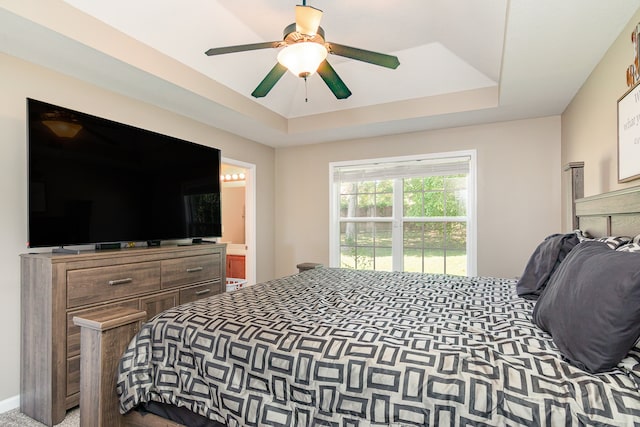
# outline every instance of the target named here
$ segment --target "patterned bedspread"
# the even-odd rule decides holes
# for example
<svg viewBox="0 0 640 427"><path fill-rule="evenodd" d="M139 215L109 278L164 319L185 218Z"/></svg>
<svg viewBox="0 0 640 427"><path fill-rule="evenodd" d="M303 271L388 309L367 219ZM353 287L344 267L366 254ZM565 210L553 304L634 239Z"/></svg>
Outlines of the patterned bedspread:
<svg viewBox="0 0 640 427"><path fill-rule="evenodd" d="M633 371L639 373L640 352L633 350L616 371L596 376L585 373L562 360L549 336L531 323L532 302L516 297L514 280L400 273L388 273L321 268L184 305L164 312L144 326L130 344L121 361L118 384L122 413L145 401L158 401L184 407L230 426L288 426L523 425L527 426L640 425L640 396Z"/></svg>

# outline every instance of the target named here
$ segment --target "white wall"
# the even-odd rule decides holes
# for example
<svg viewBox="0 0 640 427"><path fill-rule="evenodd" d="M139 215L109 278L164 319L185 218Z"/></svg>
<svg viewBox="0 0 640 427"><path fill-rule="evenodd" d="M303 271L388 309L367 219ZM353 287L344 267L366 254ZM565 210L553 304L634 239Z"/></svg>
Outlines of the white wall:
<svg viewBox="0 0 640 427"><path fill-rule="evenodd" d="M0 184L2 188L2 208L0 212L0 231L3 238L0 247L0 323L2 327L0 359L0 402L19 395L20 289L19 254L27 251L26 244L27 238L26 97L33 98L199 143L220 148L224 157L257 165L257 254L257 279L261 281L273 278L275 259L273 248L274 198L274 149L252 142L156 107L96 87L6 55L0 54L0 134L2 138L0 146Z"/></svg>
<svg viewBox="0 0 640 427"><path fill-rule="evenodd" d="M276 154L276 276L294 273L299 262L318 262L329 265L329 162L477 149L478 191L478 275L513 277L519 275L533 250L545 236L559 231L561 206L560 116L399 135L277 149Z"/></svg>

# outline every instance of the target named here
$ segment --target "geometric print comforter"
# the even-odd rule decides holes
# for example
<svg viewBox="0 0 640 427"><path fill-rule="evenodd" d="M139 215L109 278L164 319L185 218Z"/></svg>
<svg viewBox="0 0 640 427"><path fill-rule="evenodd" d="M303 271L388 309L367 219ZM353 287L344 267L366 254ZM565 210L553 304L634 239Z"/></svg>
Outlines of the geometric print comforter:
<svg viewBox="0 0 640 427"><path fill-rule="evenodd" d="M121 412L127 412L142 402L155 401L185 407L196 413L231 426L435 426L520 425L525 426L640 425L640 352L636 347L614 371L599 375L588 374L563 361L549 336L531 322L532 302L516 296L514 280L320 268L166 310L146 324L129 345L119 365L118 382Z"/></svg>

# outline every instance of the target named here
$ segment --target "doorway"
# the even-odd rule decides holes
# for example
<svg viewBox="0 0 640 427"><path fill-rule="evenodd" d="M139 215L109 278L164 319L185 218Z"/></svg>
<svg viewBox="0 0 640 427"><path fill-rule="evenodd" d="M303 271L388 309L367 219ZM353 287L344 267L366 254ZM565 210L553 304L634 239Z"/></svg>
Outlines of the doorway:
<svg viewBox="0 0 640 427"><path fill-rule="evenodd" d="M222 237L219 242L227 244L227 278L244 279L249 286L256 283L255 225L255 165L222 157L221 172L222 206Z"/></svg>

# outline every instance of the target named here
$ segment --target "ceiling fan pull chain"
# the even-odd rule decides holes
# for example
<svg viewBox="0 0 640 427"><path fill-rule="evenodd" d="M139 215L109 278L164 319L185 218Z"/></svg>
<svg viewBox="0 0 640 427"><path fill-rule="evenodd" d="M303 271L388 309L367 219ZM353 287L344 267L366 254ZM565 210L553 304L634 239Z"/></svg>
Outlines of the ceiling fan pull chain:
<svg viewBox="0 0 640 427"><path fill-rule="evenodd" d="M307 82L307 78L305 75L304 79L305 91L305 102L308 102L308 89Z"/></svg>

